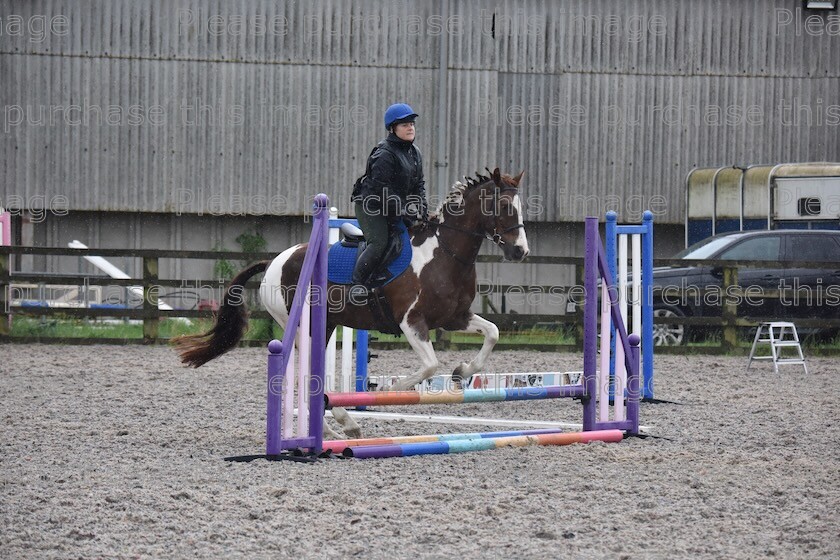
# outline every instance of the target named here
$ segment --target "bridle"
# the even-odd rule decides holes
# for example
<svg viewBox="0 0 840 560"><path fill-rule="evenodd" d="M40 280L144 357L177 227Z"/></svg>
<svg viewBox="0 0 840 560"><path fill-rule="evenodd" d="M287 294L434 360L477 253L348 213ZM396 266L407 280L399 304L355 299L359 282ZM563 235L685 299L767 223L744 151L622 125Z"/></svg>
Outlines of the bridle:
<svg viewBox="0 0 840 560"><path fill-rule="evenodd" d="M520 223L513 226L507 228L500 232L496 232L496 228L494 226L494 232L492 236L485 233L485 238L489 239L495 243L499 248L507 243L502 239L503 235L521 228L525 227L523 223Z"/></svg>
<svg viewBox="0 0 840 560"><path fill-rule="evenodd" d="M492 235L485 231L481 233L463 229L441 222L427 222L439 227L455 231L478 238L487 239L491 241L498 246L501 247L507 243L503 240L503 235L521 228L525 227L524 223L519 223L500 231L494 226ZM439 239L439 245L444 252L460 263L465 266L470 266L474 264L474 258L472 262L468 262L458 256ZM497 190L495 194L495 205L498 205L498 195L508 191L519 191L514 187L505 187Z"/></svg>

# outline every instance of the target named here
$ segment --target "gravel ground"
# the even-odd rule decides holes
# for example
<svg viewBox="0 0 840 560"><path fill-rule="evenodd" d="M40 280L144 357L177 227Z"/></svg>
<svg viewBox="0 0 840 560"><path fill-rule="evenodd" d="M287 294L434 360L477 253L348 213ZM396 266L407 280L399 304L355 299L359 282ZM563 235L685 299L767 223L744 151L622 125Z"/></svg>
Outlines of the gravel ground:
<svg viewBox="0 0 840 560"><path fill-rule="evenodd" d="M0 555L4 558L230 557L495 558L508 555L518 558L835 558L840 540L839 364L836 359L809 358L810 376L791 366L777 376L765 363L747 373L745 358L656 356L657 397L681 404L643 404L642 420L659 437L556 448L518 448L467 454L367 461L329 460L313 464L222 461L227 456L261 452L264 441L264 349L239 349L197 370L183 369L169 348L4 345L0 362L2 419ZM580 406L570 400L423 407L442 414L580 421ZM578 370L582 355L523 352L494 352L487 367L491 371ZM363 420L365 436L441 432L440 426ZM417 361L409 351L381 351L371 371L400 373ZM440 359L448 370L472 354L445 351Z"/></svg>

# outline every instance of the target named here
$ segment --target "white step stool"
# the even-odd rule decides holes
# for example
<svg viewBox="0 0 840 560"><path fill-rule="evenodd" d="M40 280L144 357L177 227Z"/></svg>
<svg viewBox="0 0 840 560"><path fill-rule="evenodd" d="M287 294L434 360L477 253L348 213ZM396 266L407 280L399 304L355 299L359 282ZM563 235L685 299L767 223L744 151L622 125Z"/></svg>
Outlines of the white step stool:
<svg viewBox="0 0 840 560"><path fill-rule="evenodd" d="M777 321L775 322L764 322L758 327L750 353L747 369L749 369L753 361L764 360L772 360L775 372L778 373L778 364L802 365L806 374L808 373L799 338L794 323ZM757 346L761 343L769 343L771 355L756 356ZM796 350L798 357L788 358L782 358L782 352L783 348L792 348Z"/></svg>

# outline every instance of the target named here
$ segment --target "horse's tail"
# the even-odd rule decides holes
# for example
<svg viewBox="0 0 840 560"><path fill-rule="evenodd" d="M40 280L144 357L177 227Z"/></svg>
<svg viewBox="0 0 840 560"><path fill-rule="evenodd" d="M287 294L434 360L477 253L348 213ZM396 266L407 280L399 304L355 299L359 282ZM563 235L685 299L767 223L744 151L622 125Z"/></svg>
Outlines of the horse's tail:
<svg viewBox="0 0 840 560"><path fill-rule="evenodd" d="M244 285L252 276L264 272L271 261L261 261L241 271L229 284L223 296L222 302L215 317L215 325L205 333L197 335L186 335L175 338L172 342L178 350L183 364L196 368L219 356L235 347L247 329L248 321L248 315L244 303Z"/></svg>

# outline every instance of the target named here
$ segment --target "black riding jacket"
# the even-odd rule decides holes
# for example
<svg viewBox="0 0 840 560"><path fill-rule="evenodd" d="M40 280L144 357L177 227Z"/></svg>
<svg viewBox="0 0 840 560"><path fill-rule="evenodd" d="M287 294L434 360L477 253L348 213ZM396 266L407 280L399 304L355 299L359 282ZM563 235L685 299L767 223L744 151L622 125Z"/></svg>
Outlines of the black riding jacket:
<svg viewBox="0 0 840 560"><path fill-rule="evenodd" d="M428 214L421 153L414 143L401 140L393 132L375 147L368 158L365 174L356 181L351 197L352 202L362 201L368 214L379 214L394 218L404 216L413 219L426 219Z"/></svg>

